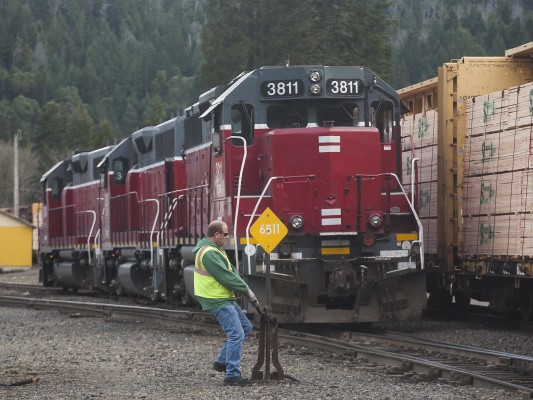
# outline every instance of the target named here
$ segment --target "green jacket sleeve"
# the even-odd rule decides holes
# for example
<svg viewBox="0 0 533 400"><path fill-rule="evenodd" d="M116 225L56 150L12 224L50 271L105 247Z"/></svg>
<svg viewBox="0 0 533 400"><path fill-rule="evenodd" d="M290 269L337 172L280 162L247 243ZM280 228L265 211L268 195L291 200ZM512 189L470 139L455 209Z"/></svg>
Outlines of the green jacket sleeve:
<svg viewBox="0 0 533 400"><path fill-rule="evenodd" d="M227 267L227 263L222 255L215 251L208 251L203 256L203 264L208 272L222 285L229 289L239 293L247 293L249 287L239 275L233 266L231 272Z"/></svg>

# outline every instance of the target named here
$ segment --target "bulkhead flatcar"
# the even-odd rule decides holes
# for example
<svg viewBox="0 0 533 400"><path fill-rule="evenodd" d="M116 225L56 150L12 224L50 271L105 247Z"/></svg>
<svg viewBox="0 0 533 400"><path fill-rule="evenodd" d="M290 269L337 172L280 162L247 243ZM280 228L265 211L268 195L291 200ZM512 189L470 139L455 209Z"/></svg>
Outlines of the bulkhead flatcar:
<svg viewBox="0 0 533 400"><path fill-rule="evenodd" d="M426 304L422 226L416 212L416 181L408 191L401 184L402 170L400 124L401 105L398 94L367 67L288 66L284 67L265 67L241 74L226 85L216 87L201 95L198 102L184 110L184 115L154 127L140 129L113 148L102 150L106 154L97 162L101 178L98 182L99 193L85 193L99 209L96 234L90 235L80 229L80 243L60 243L62 247L47 245L42 254L44 284L82 287L74 270L77 266L67 256L72 253L89 269L87 283L103 289L165 300L170 303L188 303L194 300L193 280L194 260L192 249L203 236L210 221L219 217L226 222L231 234L225 249L263 304L267 303L282 323L343 323L418 318ZM47 212L66 209L65 192L82 189L58 183L71 172L72 159L59 164L43 176ZM252 237L249 230L266 210L273 214L288 231L273 248L264 249L260 237ZM67 233L50 223L49 215L44 231L54 229L61 235ZM71 264L67 273L57 274L58 265ZM277 233L270 227L261 227L261 232ZM74 215L85 211L74 206Z"/></svg>
<svg viewBox="0 0 533 400"><path fill-rule="evenodd" d="M426 271L429 306L467 310L472 300L485 303L496 313L509 316L520 315L526 320L533 320L533 198L531 194L533 126L533 41L506 51L504 56L465 57L447 62L440 66L436 77L400 90L400 95L411 111L403 117L403 157L406 162L414 157L418 158L419 172L413 175L404 174L405 181L418 179L420 218L424 227Z"/></svg>

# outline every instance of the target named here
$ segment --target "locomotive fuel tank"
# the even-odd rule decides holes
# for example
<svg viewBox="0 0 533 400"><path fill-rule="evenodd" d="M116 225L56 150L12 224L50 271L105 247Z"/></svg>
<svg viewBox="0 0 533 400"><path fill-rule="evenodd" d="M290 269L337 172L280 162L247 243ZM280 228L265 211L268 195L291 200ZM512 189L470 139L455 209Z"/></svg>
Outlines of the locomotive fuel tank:
<svg viewBox="0 0 533 400"><path fill-rule="evenodd" d="M152 278L152 272L147 268L142 266L142 262L136 261L129 261L119 265L117 277L119 284L130 293L147 297L151 294Z"/></svg>

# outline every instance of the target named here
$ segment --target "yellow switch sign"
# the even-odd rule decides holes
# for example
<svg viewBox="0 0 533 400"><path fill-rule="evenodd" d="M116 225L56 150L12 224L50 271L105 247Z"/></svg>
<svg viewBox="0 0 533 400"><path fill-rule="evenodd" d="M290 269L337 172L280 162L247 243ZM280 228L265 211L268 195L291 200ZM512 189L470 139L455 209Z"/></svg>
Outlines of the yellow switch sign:
<svg viewBox="0 0 533 400"><path fill-rule="evenodd" d="M278 217L274 213L268 206L267 208L250 228L250 233L268 254L273 250L288 233L288 229Z"/></svg>

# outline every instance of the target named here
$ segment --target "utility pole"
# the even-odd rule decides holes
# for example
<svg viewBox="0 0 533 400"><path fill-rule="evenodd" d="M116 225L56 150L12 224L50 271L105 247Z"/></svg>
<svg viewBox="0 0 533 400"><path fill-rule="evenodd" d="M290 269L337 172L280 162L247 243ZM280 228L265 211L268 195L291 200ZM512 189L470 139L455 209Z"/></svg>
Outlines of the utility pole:
<svg viewBox="0 0 533 400"><path fill-rule="evenodd" d="M21 139L22 133L20 129L18 129L15 135L14 140L14 215L19 218L19 176L18 165L19 167L18 158L18 143Z"/></svg>

